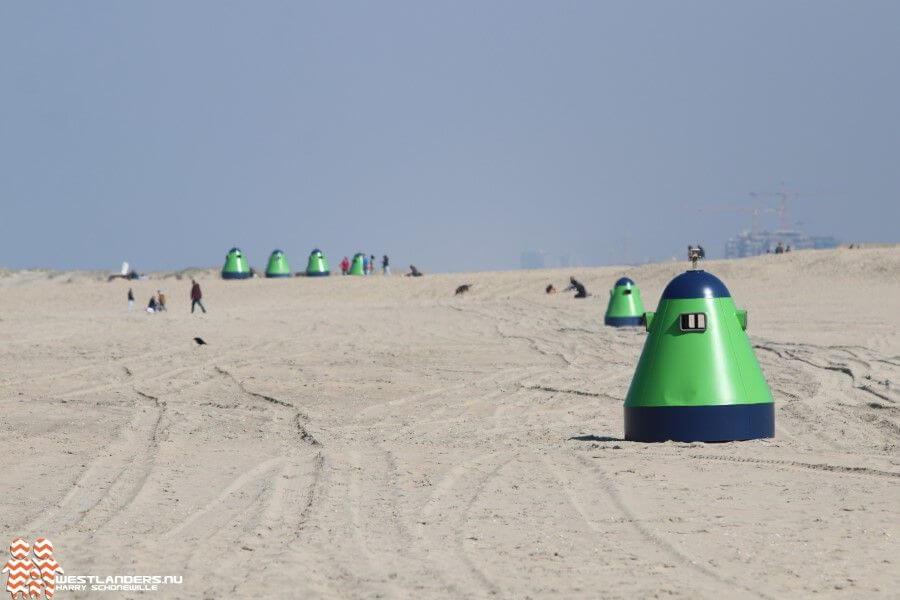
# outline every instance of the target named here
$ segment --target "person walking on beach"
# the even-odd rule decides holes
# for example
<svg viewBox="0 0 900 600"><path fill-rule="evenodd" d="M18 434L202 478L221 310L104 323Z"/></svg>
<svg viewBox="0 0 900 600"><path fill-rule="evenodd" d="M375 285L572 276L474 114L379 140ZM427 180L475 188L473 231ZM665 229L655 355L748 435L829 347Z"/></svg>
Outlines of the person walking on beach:
<svg viewBox="0 0 900 600"><path fill-rule="evenodd" d="M127 296L128 306L128 311L131 312L133 308L135 299L134 296L132 288L129 288Z"/></svg>
<svg viewBox="0 0 900 600"><path fill-rule="evenodd" d="M342 261L341 260L340 266L342 273L342 275L347 275L349 271L350 265L348 257L345 256Z"/></svg>
<svg viewBox="0 0 900 600"><path fill-rule="evenodd" d="M370 255L369 266L369 274L374 274L375 264L375 259L374 255Z"/></svg>
<svg viewBox="0 0 900 600"><path fill-rule="evenodd" d="M383 255L382 262L383 275L390 275L389 258L387 255Z"/></svg>
<svg viewBox="0 0 900 600"><path fill-rule="evenodd" d="M370 271L370 261L368 255L364 255L363 258L363 274L368 275Z"/></svg>
<svg viewBox="0 0 900 600"><path fill-rule="evenodd" d="M202 302L202 292L199 283L192 279L191 298L192 303L191 306L191 313L194 313L195 306L199 305L203 313L207 313Z"/></svg>
<svg viewBox="0 0 900 600"><path fill-rule="evenodd" d="M161 290L157 290L157 301L158 311L167 311L166 304L166 299L165 294L162 293Z"/></svg>

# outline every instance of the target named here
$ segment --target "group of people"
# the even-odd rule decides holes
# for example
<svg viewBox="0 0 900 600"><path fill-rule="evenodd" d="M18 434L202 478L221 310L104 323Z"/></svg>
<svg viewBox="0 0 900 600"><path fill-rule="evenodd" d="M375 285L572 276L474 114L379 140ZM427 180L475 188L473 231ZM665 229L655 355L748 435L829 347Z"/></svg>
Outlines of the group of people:
<svg viewBox="0 0 900 600"><path fill-rule="evenodd" d="M575 290L576 292L573 298L585 298L591 295L586 290L585 286L573 277L570 277L570 285L563 290L565 292ZM554 294L558 292L552 283L546 286L545 291L548 294Z"/></svg>
<svg viewBox="0 0 900 600"><path fill-rule="evenodd" d="M376 260L374 255L363 255L363 274L368 275L374 274L376 266ZM342 275L349 275L350 273L351 263L348 257L346 256L341 260L340 265ZM387 255L383 255L381 262L381 266L383 275L391 275L389 258Z"/></svg>
<svg viewBox="0 0 900 600"><path fill-rule="evenodd" d="M152 295L145 310L149 313L162 312L167 310L166 305L166 295L160 291L162 290L157 290L156 294ZM135 299L133 289L129 288L127 296L128 306L129 311L133 310Z"/></svg>
<svg viewBox="0 0 900 600"><path fill-rule="evenodd" d="M156 294L152 295L145 310L149 313L155 313L167 311L166 300L166 296L161 290L157 290ZM202 292L199 283L192 279L191 281L192 285L190 294L191 302L191 312L192 314L198 305L202 312L206 314L206 310L202 302ZM127 295L127 304L129 313L133 309L135 300L133 289L129 287Z"/></svg>
<svg viewBox="0 0 900 600"><path fill-rule="evenodd" d="M161 290L157 290L156 294L152 295L145 310L149 313L155 313L167 311L165 294ZM190 296L192 314L198 306L202 312L207 313L202 301L202 291L198 282L192 278ZM574 277L570 277L570 285L562 291L577 291L573 298L584 298L590 295L586 290L585 286L578 281ZM127 295L128 311L133 310L135 299L133 289L129 287ZM341 263L342 274L347 275L350 267L348 258L344 257ZM386 254L383 258L382 270L385 275L390 275L388 258ZM414 265L410 265L410 272L406 276L419 277L423 275ZM371 256L369 261L364 266L366 274L371 274L374 256ZM553 284L548 284L544 291L548 294L553 294L557 292Z"/></svg>
<svg viewBox="0 0 900 600"><path fill-rule="evenodd" d="M166 311L166 296L161 290L157 290L156 294L152 295L145 310L149 313L154 313ZM190 297L192 314L198 306L202 312L207 313L202 301L203 295L199 283L192 279ZM562 291L577 291L573 298L584 298L590 295L586 290L585 286L578 281L574 277L570 277L570 285ZM129 288L127 293L128 311L133 309L135 299L133 289ZM343 275L348 275L350 266L348 258L344 257L340 264ZM390 275L388 256L384 255L382 263L382 268L385 275ZM406 276L419 277L423 275L414 265L410 265L410 272ZM372 274L373 255L364 266L366 274ZM552 294L558 292L552 283L545 288L546 294Z"/></svg>

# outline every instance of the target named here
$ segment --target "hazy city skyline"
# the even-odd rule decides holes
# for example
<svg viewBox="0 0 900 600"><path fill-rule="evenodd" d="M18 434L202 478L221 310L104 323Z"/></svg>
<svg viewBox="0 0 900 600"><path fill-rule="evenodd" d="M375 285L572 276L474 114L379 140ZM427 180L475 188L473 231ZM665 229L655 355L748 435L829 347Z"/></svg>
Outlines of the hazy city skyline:
<svg viewBox="0 0 900 600"><path fill-rule="evenodd" d="M752 225L751 207L761 205L760 228L778 229L778 192L791 196L789 225L850 242L897 242L900 217L900 82L895 74L900 51L900 5L894 2L460 2L159 2L87 3L5 3L0 6L0 186L2 267L114 269L125 259L140 271L220 265L230 246L241 246L254 266L263 266L273 248L282 248L299 271L312 247L322 247L333 264L357 251L392 256L396 270L412 262L426 271L520 268L523 252L541 251L588 265L659 260L682 255L687 243L703 243L711 257L723 257L725 240Z"/></svg>

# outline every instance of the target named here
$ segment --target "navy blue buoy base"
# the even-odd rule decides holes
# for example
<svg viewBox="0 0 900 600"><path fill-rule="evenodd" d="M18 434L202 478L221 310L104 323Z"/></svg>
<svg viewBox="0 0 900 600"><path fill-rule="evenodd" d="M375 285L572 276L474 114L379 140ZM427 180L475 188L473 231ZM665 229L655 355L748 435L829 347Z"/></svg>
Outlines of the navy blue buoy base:
<svg viewBox="0 0 900 600"><path fill-rule="evenodd" d="M222 279L248 279L253 275L249 272L222 272Z"/></svg>
<svg viewBox="0 0 900 600"><path fill-rule="evenodd" d="M774 403L694 406L624 407L625 440L644 442L681 441L722 442L774 437Z"/></svg>
<svg viewBox="0 0 900 600"><path fill-rule="evenodd" d="M638 316L636 317L605 317L604 323L608 326L622 327L625 326L642 326L644 322L643 316Z"/></svg>

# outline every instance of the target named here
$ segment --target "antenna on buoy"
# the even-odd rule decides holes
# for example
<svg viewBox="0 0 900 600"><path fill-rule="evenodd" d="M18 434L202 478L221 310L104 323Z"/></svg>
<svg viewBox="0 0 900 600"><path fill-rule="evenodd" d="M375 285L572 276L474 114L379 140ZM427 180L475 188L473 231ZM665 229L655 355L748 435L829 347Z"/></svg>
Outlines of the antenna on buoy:
<svg viewBox="0 0 900 600"><path fill-rule="evenodd" d="M688 257L692 264L692 270L697 270L697 264L699 260L705 258L705 252L702 246L698 245L696 246L688 245Z"/></svg>

